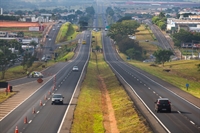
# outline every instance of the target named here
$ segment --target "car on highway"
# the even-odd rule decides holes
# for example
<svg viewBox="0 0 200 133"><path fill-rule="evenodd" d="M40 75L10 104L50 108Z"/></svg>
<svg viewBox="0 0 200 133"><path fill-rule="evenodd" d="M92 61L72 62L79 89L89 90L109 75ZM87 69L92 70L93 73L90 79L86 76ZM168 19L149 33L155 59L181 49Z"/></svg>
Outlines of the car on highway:
<svg viewBox="0 0 200 133"><path fill-rule="evenodd" d="M49 41L51 41L51 38L49 38Z"/></svg>
<svg viewBox="0 0 200 133"><path fill-rule="evenodd" d="M64 96L63 98L62 94L53 94L51 101L52 106L54 104L63 104Z"/></svg>
<svg viewBox="0 0 200 133"><path fill-rule="evenodd" d="M149 40L145 40L145 42L149 42Z"/></svg>
<svg viewBox="0 0 200 133"><path fill-rule="evenodd" d="M43 78L44 77L42 73L37 71L32 71L29 75L28 77L35 78Z"/></svg>
<svg viewBox="0 0 200 133"><path fill-rule="evenodd" d="M163 111L171 112L171 103L168 98L160 98L156 100L155 103L155 110L157 113Z"/></svg>
<svg viewBox="0 0 200 133"><path fill-rule="evenodd" d="M82 44L86 44L86 41L84 40L83 39Z"/></svg>
<svg viewBox="0 0 200 133"><path fill-rule="evenodd" d="M75 66L71 69L74 71L78 71L78 69L79 71L78 66Z"/></svg>

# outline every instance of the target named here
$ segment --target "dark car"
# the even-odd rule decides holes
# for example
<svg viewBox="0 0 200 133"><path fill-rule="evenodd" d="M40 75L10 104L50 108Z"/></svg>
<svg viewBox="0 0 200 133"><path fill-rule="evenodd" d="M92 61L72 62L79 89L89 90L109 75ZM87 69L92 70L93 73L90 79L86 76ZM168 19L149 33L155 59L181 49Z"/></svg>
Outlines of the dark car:
<svg viewBox="0 0 200 133"><path fill-rule="evenodd" d="M171 112L171 103L168 98L160 98L156 100L155 105L155 110L157 113L163 111Z"/></svg>

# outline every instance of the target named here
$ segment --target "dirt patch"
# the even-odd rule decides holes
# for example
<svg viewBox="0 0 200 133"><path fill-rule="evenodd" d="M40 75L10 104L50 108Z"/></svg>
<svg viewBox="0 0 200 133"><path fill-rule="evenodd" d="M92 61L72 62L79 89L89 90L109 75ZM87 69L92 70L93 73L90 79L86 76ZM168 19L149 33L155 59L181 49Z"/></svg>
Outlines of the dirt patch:
<svg viewBox="0 0 200 133"><path fill-rule="evenodd" d="M18 28L23 27L39 27L40 25L39 23L35 22L25 22L11 21L12 22L8 21L0 21L0 27L20 27ZM45 26L49 24L43 23L42 25Z"/></svg>
<svg viewBox="0 0 200 133"><path fill-rule="evenodd" d="M106 131L104 132L107 133L119 133L119 131L117 127L117 122L115 118L114 110L112 105L110 97L105 84L103 78L99 76L100 77L98 77L101 90L102 98L102 102L103 118L104 120L103 121L104 127Z"/></svg>

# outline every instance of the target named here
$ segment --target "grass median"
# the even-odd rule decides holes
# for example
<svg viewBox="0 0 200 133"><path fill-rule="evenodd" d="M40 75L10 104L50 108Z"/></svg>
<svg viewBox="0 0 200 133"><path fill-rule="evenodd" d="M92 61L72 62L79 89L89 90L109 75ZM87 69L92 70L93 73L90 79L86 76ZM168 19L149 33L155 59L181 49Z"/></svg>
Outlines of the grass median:
<svg viewBox="0 0 200 133"><path fill-rule="evenodd" d="M81 90L76 108L74 114L73 124L71 130L72 133L78 133L76 132L87 133L103 133L109 130L113 130L111 126L110 126L113 121L107 120L106 116L112 112L107 108L113 108L114 112L114 117L116 121L117 125L117 131L121 133L127 133L131 132L140 133L140 132L147 133L151 132L150 128L145 124L146 122L144 118L142 118L134 108L134 103L130 99L123 88L120 84L112 71L108 65L104 60L103 54L97 51L91 53L86 76L83 83L82 82ZM101 45L101 36L100 32L95 33L95 37L98 43L97 45ZM111 99L111 103L106 102L104 94L106 95ZM102 87L107 90L107 94L103 93ZM112 107L105 107L109 105ZM107 122L109 124L104 124Z"/></svg>

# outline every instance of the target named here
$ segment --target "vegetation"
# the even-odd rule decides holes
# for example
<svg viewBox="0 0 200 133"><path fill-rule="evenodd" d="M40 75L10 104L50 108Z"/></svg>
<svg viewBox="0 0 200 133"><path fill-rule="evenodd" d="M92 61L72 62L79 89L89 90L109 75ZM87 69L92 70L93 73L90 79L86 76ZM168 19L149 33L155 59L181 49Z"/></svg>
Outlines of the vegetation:
<svg viewBox="0 0 200 133"><path fill-rule="evenodd" d="M0 20L14 21L18 21L19 20L19 16L6 16L0 15Z"/></svg>
<svg viewBox="0 0 200 133"><path fill-rule="evenodd" d="M91 54L90 59L87 70L87 74L82 85L80 94L78 99L78 103L75 110L73 123L71 131L72 133L81 132L86 133L91 132L102 133L106 132L106 128L104 126L104 121L105 123L104 116L106 110L103 106L106 104L101 101L104 99L105 95L102 91L103 85L107 91L109 96L111 100L112 105L117 123L117 125L119 132L142 132L146 133L151 132L149 128L144 124L145 120L140 116L138 114L136 110L134 110L132 101L129 98L123 88L120 84L115 76L112 71L104 60L102 52L97 52L93 51ZM98 46L101 47L101 36L100 32L95 32L97 33L93 33L94 39L93 37L93 41L98 43L93 43L94 47ZM88 112L89 109L89 114Z"/></svg>
<svg viewBox="0 0 200 133"><path fill-rule="evenodd" d="M200 98L200 75L197 66L199 63L199 61L197 60L183 60L171 62L166 62L164 67L162 67L155 65L152 66L151 63L145 63L137 61L131 60L129 63L157 77L161 78L161 79L170 83L174 85L184 91L186 91L196 97ZM188 92L185 87L186 83L189 83L190 85L190 89L189 87ZM120 52L120 56L125 60L126 60L126 56L121 53ZM166 70L166 69L171 70L168 72L162 70Z"/></svg>
<svg viewBox="0 0 200 133"><path fill-rule="evenodd" d="M73 26L70 22L66 22L68 23L63 24L59 31L59 32L56 38L56 43L67 41L72 40L70 39L74 39L72 38L75 37L77 33L76 32L76 31Z"/></svg>
<svg viewBox="0 0 200 133"><path fill-rule="evenodd" d="M16 93L17 92L10 92L6 94L6 93L3 89L3 92L1 89L0 94L0 103L4 101L6 99L7 99Z"/></svg>
<svg viewBox="0 0 200 133"><path fill-rule="evenodd" d="M111 25L109 30L108 35L110 37L114 40L117 41L118 37L117 39L118 36L122 36L122 38L124 37L128 37L128 35L134 35L136 33L137 29L140 25L140 24L135 21L131 20L124 20L126 21L118 22L116 23Z"/></svg>
<svg viewBox="0 0 200 133"><path fill-rule="evenodd" d="M127 54L130 58L138 60L142 60L143 58L143 52L141 47L140 46L138 41L133 39L131 39L130 40L129 35L136 35L134 34L138 31L137 28L141 25L135 21L131 20L125 20L121 22L117 22L116 24L112 24L109 30L108 35L110 37L115 41L116 41L116 44L119 49L120 52Z"/></svg>
<svg viewBox="0 0 200 133"><path fill-rule="evenodd" d="M112 8L111 7L107 7L106 12L106 14L110 15L108 16L113 16L114 14L114 12Z"/></svg>
<svg viewBox="0 0 200 133"><path fill-rule="evenodd" d="M164 63L170 60L170 56L173 55L173 52L169 50L164 50L158 49L160 50L155 51L153 55L157 58L156 59L155 62L161 64L162 64L163 67L164 65Z"/></svg>
<svg viewBox="0 0 200 133"><path fill-rule="evenodd" d="M159 27L160 27L161 30L165 30L167 25L166 26L167 21L167 17L166 19L164 12L160 12L159 16L154 16L152 19L153 24L155 24Z"/></svg>

